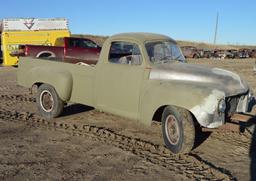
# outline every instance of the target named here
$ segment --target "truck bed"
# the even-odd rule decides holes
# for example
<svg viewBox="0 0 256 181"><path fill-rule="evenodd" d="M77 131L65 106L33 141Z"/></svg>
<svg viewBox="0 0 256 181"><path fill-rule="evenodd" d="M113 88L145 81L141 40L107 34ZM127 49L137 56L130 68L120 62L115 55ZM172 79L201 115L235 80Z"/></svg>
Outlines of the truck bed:
<svg viewBox="0 0 256 181"><path fill-rule="evenodd" d="M44 53L51 52L55 53L55 57L63 57L64 55L64 47L58 46L52 46L36 45L26 45L26 50L27 54L26 56L34 57L38 57L40 52L46 52Z"/></svg>
<svg viewBox="0 0 256 181"><path fill-rule="evenodd" d="M63 63L62 60L56 59L55 60L39 59L27 57L21 57L19 61L17 77L18 84L30 89L35 82L39 83L46 83L55 86L57 90L59 86L60 95L67 89L72 90L71 95L69 97L69 102L84 103L90 106L94 106L94 87L95 69L95 65L82 64L78 65L78 64ZM81 86L81 82L84 84Z"/></svg>
<svg viewBox="0 0 256 181"><path fill-rule="evenodd" d="M98 61L86 60L69 59L66 58L62 59L58 57L48 57L44 58L36 58L39 59L52 61L61 62L73 64L82 65L89 65L94 66L96 65Z"/></svg>

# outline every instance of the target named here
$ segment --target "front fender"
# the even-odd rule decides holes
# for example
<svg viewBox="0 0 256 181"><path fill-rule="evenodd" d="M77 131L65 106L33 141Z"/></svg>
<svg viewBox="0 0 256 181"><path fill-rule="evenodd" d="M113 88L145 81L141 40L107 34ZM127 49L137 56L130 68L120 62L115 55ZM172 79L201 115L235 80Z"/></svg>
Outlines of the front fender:
<svg viewBox="0 0 256 181"><path fill-rule="evenodd" d="M196 85L190 84L186 84L178 82L172 82L164 81L150 80L149 83L144 90L142 97L141 95L140 114L140 119L145 125L150 125L155 112L157 111L157 109L163 106L170 105L180 107L189 110L196 118L200 125L207 126L212 120L210 119L208 114L201 115L202 111L209 113L214 106L216 107L215 103L218 98L213 94L211 89L204 88ZM206 105L209 103L208 107L201 107ZM209 95L212 100L208 99ZM204 118L209 118L209 119L205 120ZM202 108L201 110L198 108ZM212 102L205 102L210 101Z"/></svg>
<svg viewBox="0 0 256 181"><path fill-rule="evenodd" d="M71 73L66 70L53 68L45 67L35 67L30 70L29 75L31 75L31 77L29 83L30 87L36 83L45 83L49 84L53 86L57 92L60 98L64 101L69 101L71 96L72 91L73 81Z"/></svg>

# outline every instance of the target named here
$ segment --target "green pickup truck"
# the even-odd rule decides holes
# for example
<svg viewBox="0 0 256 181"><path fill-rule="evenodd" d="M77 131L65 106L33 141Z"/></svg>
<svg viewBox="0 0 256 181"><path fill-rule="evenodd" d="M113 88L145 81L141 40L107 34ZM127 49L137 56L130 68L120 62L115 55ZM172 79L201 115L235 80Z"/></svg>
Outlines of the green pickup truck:
<svg viewBox="0 0 256 181"><path fill-rule="evenodd" d="M63 110L64 104L68 102L79 103L91 106L99 110L135 120L147 125L151 125L152 120L160 121L162 125L163 138L166 145L173 153L185 153L190 151L194 145L195 137L196 125L207 128L216 128L226 123L227 119L237 112L246 112L251 95L250 90L246 82L240 78L237 74L224 70L216 68L209 68L197 65L187 64L176 42L172 39L163 35L147 33L124 33L112 36L106 40L102 48L98 62L94 64L83 62L75 64L66 63L55 60L36 59L27 57L20 58L18 68L18 72L17 76L18 84L29 88L33 87L37 87L37 92L36 99L39 111L42 116L49 119L59 116Z"/></svg>

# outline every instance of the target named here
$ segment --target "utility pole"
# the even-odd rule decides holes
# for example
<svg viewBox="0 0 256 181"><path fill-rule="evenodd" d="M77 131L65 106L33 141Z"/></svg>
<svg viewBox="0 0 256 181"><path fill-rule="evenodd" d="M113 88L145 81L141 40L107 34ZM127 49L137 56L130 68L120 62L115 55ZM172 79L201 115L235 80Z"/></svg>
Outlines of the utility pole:
<svg viewBox="0 0 256 181"><path fill-rule="evenodd" d="M219 17L219 13L217 13L216 22L215 31L214 40L214 44L216 44L217 39L218 25Z"/></svg>

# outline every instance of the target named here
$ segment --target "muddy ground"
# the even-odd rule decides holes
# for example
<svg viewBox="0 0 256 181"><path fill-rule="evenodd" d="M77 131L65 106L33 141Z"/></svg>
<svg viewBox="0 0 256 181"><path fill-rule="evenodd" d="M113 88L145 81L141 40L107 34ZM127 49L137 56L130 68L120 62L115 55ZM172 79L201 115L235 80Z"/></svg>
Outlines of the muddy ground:
<svg viewBox="0 0 256 181"><path fill-rule="evenodd" d="M133 121L97 111L82 105L69 105L61 117L50 121L46 121L37 115L35 100L28 90L16 84L16 68L5 67L0 69L0 176L0 180L254 180L256 171L250 171L256 167L256 145L252 135L247 132L241 134L229 132L217 132L201 134L197 142L197 147L188 155L173 155L163 146L160 124L154 123L148 128ZM229 60L217 61L197 60L190 63L223 68L236 72L246 79L256 94L256 76L253 72L253 66L254 60Z"/></svg>

